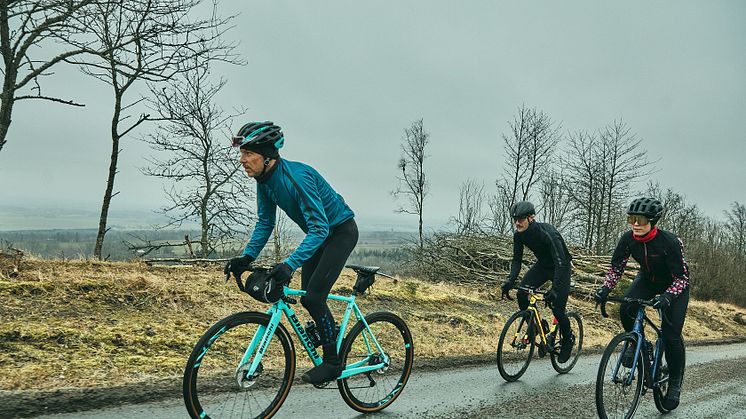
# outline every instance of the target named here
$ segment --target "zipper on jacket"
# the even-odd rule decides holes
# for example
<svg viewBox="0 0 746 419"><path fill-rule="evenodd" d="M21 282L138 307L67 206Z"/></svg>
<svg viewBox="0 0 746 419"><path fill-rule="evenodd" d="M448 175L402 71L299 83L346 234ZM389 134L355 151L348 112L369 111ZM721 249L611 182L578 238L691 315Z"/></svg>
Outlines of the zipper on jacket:
<svg viewBox="0 0 746 419"><path fill-rule="evenodd" d="M644 252L646 268L651 279L651 282L655 282L655 275L653 274L649 264L647 248L647 244L643 242L644 248Z"/></svg>

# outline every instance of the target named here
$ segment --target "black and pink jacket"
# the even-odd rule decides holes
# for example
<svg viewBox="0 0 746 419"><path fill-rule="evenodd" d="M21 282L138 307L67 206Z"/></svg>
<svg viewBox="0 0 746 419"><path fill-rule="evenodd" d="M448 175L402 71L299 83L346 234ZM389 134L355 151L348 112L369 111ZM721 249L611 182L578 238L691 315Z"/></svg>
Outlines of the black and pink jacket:
<svg viewBox="0 0 746 419"><path fill-rule="evenodd" d="M603 285L611 289L617 284L623 273L630 255L641 265L640 276L659 292L664 291L676 296L689 286L689 269L683 255L683 243L677 236L670 232L654 227L647 235L640 237L634 236L631 230L622 235L614 252L611 261L611 265Z"/></svg>

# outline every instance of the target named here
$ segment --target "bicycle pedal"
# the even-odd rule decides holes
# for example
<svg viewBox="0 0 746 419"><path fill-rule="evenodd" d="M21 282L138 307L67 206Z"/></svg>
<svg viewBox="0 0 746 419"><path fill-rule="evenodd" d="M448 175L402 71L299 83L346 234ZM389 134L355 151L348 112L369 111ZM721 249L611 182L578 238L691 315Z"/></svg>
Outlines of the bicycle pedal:
<svg viewBox="0 0 746 419"><path fill-rule="evenodd" d="M319 389L323 389L327 387L331 382L332 381L327 381L322 383L316 384L312 384L315 388Z"/></svg>

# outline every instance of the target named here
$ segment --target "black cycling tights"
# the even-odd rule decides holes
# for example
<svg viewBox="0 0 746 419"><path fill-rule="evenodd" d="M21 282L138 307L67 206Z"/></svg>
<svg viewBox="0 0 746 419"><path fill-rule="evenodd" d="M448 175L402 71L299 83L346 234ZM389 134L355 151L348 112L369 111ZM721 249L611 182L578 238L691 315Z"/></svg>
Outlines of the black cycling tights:
<svg viewBox="0 0 746 419"><path fill-rule="evenodd" d="M553 307L552 311L557 321L563 336L570 336L571 333L569 320L566 314L566 305L568 298L570 287L570 267L563 268L558 283L553 283L552 288L557 292L557 298L553 303ZM543 284L548 280L554 278L554 268L542 266L537 263L530 268L525 275L521 283L522 286L537 288ZM519 290L517 293L518 302L520 310L526 310L529 305L529 298L527 293Z"/></svg>
<svg viewBox="0 0 746 419"><path fill-rule="evenodd" d="M301 280L301 288L308 292L301 300L301 304L306 308L316 324L324 349L324 356L336 355L327 353L331 347L336 351L335 340L335 323L326 301L331 288L338 278L350 254L356 245L358 238L358 228L353 218L332 229L329 235L317 252L307 261L302 265Z"/></svg>
<svg viewBox="0 0 746 419"><path fill-rule="evenodd" d="M682 336L682 331L689 300L689 288L686 288L680 295L673 300L669 308L664 314L664 319L662 323L662 337L664 342L666 359L672 381L683 377L685 365L685 348ZM657 289L645 278L638 275L624 296L631 298L650 299L666 290ZM629 332L633 327L639 305L623 303L620 306L620 317L625 330Z"/></svg>

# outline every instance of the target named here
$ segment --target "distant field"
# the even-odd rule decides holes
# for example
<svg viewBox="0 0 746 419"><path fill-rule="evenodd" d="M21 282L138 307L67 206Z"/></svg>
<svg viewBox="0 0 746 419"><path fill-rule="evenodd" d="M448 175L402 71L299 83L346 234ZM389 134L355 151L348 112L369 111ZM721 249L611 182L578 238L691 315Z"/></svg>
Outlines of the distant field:
<svg viewBox="0 0 746 419"><path fill-rule="evenodd" d="M29 254L44 258L73 259L83 259L92 257L96 234L96 229L42 229L36 230L0 231L0 248L14 247ZM400 263L405 260L405 256L397 251L412 242L412 234L394 231L371 231L361 230L358 244L350 259L350 263L371 264L385 267L390 271L395 271ZM154 243L165 242L180 243L187 234L193 239L199 236L196 232L187 230L115 230L108 232L103 252L104 256L108 256L107 260L118 261L129 261L136 257L136 253L129 249L125 242L138 243L140 238L144 238ZM186 257L186 250L183 246L174 248L164 248L151 253L146 257ZM246 242L241 241L235 244L234 249L216 257L232 256L241 252ZM304 237L299 230L292 237L293 243L297 245Z"/></svg>

